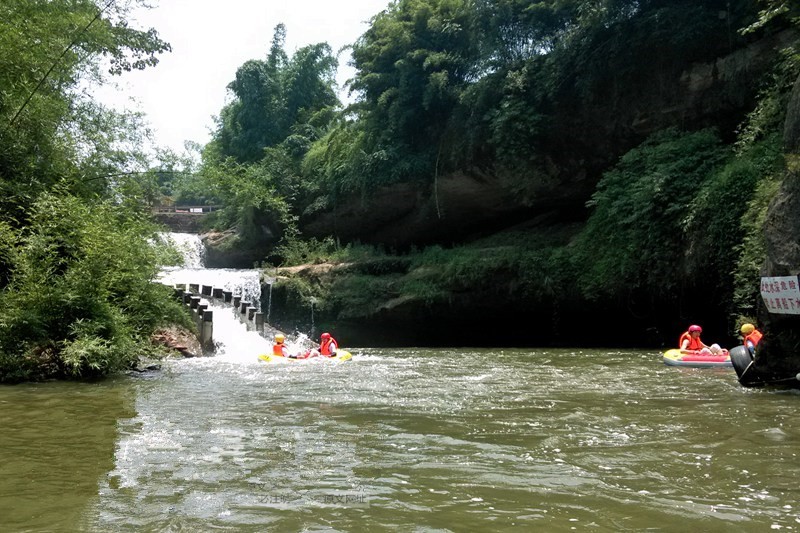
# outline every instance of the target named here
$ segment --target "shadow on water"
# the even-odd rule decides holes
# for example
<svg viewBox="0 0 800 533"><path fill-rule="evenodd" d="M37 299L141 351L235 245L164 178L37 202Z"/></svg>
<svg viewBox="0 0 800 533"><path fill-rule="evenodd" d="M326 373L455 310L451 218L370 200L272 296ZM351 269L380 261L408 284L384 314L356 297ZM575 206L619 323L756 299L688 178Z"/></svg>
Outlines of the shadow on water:
<svg viewBox="0 0 800 533"><path fill-rule="evenodd" d="M118 420L132 416L135 395L126 379L94 383L50 383L0 387L0 531L76 531L85 520L87 510L98 497L98 484L114 467Z"/></svg>

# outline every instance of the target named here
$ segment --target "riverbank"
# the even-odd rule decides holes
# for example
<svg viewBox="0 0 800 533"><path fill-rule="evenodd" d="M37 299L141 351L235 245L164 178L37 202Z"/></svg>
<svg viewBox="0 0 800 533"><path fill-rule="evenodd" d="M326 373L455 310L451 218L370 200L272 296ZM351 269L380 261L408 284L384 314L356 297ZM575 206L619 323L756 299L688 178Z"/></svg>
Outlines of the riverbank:
<svg viewBox="0 0 800 533"><path fill-rule="evenodd" d="M653 306L650 301L588 299L579 284L583 267L570 252L575 236L583 229L579 224L517 228L453 248L433 247L404 254L389 254L370 247L349 246L325 255L327 261L263 271L268 280L262 288L262 309L270 309L270 323L287 331L333 330L350 344L376 346L549 346L672 347L690 319L679 312L674 303ZM726 317L712 309L704 309L707 335L728 346L737 340L726 331Z"/></svg>

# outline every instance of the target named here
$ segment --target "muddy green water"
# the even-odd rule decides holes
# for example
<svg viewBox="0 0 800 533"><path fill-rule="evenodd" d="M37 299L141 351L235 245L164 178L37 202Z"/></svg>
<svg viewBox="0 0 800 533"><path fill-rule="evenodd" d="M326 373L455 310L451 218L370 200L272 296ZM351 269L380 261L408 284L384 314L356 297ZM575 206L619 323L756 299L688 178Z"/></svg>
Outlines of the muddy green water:
<svg viewBox="0 0 800 533"><path fill-rule="evenodd" d="M44 384L0 388L0 531L316 531L790 531L800 529L799 394L742 389L732 370L667 368L655 351L504 350L497 354L473 350L358 350L352 361L338 366L319 364L272 365L213 359L171 361L159 373L138 377L122 377L97 384Z"/></svg>

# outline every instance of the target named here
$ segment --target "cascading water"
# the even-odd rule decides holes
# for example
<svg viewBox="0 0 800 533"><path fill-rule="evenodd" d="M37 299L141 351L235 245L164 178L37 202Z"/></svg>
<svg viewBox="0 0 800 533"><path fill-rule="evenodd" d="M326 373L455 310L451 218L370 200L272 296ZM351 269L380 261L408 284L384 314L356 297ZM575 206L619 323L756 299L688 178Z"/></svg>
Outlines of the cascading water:
<svg viewBox="0 0 800 533"><path fill-rule="evenodd" d="M185 268L196 269L200 269L204 268L205 248L199 236L195 234L183 233L162 233L161 237L164 241L172 244L183 256Z"/></svg>
<svg viewBox="0 0 800 533"><path fill-rule="evenodd" d="M235 296L240 296L243 302L250 302L253 307L260 308L261 283L259 270L250 269L212 269L204 267L205 250L199 235L183 233L169 233L162 237L173 242L184 255L185 267L165 267L157 280L169 286L191 284L204 285L230 292ZM214 299L203 299L213 313L215 352L215 359L232 362L257 364L257 354L271 352L271 344L256 331L252 331L242 319L238 310Z"/></svg>
<svg viewBox="0 0 800 533"><path fill-rule="evenodd" d="M311 313L311 334L313 335L315 331L315 330L314 307L316 303L316 299L315 297L311 297L310 309Z"/></svg>
<svg viewBox="0 0 800 533"><path fill-rule="evenodd" d="M270 280L269 282L268 299L267 307L266 320L269 324L271 309L272 295L272 291L274 280Z"/></svg>

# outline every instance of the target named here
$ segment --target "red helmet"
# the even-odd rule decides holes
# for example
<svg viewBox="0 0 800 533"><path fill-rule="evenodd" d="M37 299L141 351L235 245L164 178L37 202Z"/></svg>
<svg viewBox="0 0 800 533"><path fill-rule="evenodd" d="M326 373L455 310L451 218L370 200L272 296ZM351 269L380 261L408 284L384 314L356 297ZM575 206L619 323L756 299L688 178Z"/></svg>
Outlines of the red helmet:
<svg viewBox="0 0 800 533"><path fill-rule="evenodd" d="M698 325L690 325L688 329L689 333L694 332L696 331L702 333L702 328Z"/></svg>
<svg viewBox="0 0 800 533"><path fill-rule="evenodd" d="M331 337L330 333L324 332L326 333L322 333L320 337L322 339L329 339Z"/></svg>

